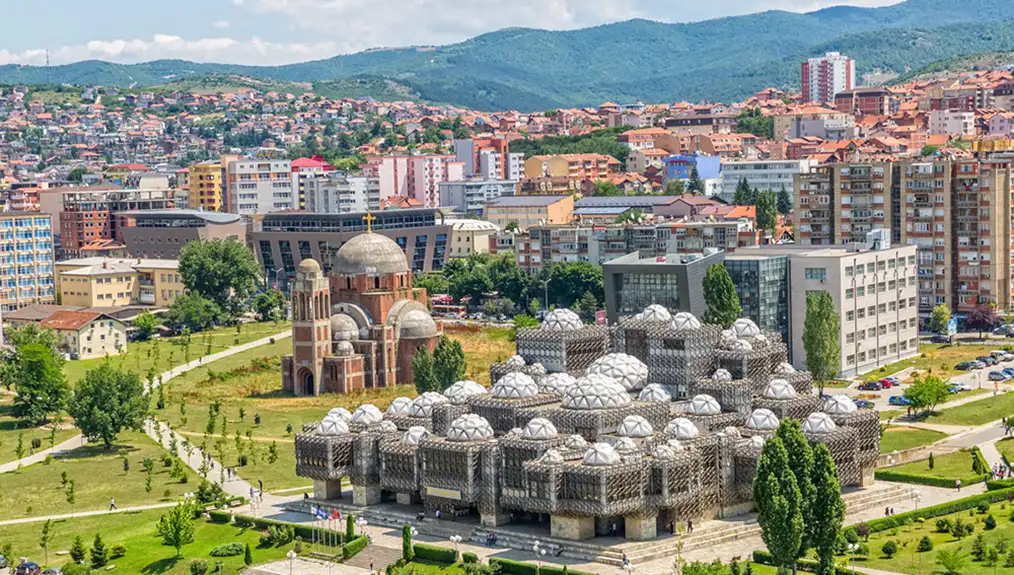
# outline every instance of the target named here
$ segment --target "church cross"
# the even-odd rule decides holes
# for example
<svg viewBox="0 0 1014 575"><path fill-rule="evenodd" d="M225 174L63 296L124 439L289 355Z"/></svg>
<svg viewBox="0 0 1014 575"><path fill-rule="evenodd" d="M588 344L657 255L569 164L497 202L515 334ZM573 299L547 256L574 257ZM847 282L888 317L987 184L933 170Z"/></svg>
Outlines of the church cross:
<svg viewBox="0 0 1014 575"><path fill-rule="evenodd" d="M366 222L367 228L367 233L372 233L372 222L376 220L376 216L373 216L371 212L368 209L366 216L362 216L362 220Z"/></svg>

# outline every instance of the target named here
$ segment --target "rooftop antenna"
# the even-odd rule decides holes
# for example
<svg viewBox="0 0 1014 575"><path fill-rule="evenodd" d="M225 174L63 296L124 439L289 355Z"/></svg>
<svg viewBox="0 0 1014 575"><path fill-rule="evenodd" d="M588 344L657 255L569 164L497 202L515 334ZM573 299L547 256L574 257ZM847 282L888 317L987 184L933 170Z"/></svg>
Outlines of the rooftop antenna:
<svg viewBox="0 0 1014 575"><path fill-rule="evenodd" d="M47 48L45 52L45 56L46 62L45 61L46 70L46 85L50 84L50 52Z"/></svg>

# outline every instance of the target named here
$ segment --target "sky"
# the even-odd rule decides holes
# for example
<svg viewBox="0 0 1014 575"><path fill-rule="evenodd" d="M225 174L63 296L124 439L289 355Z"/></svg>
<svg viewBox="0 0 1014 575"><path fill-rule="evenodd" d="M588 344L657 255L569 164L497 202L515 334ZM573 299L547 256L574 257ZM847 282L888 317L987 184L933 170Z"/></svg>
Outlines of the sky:
<svg viewBox="0 0 1014 575"><path fill-rule="evenodd" d="M0 40L0 64L44 65L47 49L53 65L96 59L126 64L162 59L258 65L274 65L313 60L372 48L455 43L486 32L514 26L550 29L573 29L636 18L673 22L687 22L775 9L805 12L833 5L884 6L899 0L380 0L0 0L0 12L6 25Z"/></svg>

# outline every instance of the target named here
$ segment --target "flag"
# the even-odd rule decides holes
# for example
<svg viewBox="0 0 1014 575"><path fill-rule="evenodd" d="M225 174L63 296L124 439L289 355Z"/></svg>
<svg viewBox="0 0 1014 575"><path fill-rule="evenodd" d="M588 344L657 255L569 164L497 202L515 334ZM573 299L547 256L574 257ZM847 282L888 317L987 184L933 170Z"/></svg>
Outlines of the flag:
<svg viewBox="0 0 1014 575"><path fill-rule="evenodd" d="M321 518L319 519L324 519L328 518L326 513L322 508L318 506L316 509L316 517Z"/></svg>

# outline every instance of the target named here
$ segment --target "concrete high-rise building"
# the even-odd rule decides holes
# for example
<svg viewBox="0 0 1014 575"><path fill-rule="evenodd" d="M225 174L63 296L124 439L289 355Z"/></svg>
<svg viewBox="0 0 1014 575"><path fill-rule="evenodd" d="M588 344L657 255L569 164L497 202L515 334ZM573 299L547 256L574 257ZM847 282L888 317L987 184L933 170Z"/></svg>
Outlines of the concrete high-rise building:
<svg viewBox="0 0 1014 575"><path fill-rule="evenodd" d="M191 165L189 171L190 184L187 205L189 209L219 212L223 211L224 205L225 172L221 160L211 160Z"/></svg>
<svg viewBox="0 0 1014 575"><path fill-rule="evenodd" d="M292 171L293 209L302 210L308 210L307 185L308 181L317 177L334 172L335 168L318 156L311 158L300 158L292 161L291 165Z"/></svg>
<svg viewBox="0 0 1014 575"><path fill-rule="evenodd" d="M464 176L490 180L519 180L523 171L523 153L509 153L509 140L504 136L486 136L467 139L458 139L453 142L456 160L462 163Z"/></svg>
<svg viewBox="0 0 1014 575"><path fill-rule="evenodd" d="M261 214L277 211L293 209L293 195L291 162L287 160L255 160L232 160L226 166L227 203L226 211L242 215Z"/></svg>
<svg viewBox="0 0 1014 575"><path fill-rule="evenodd" d="M380 210L380 188L378 179L366 176L353 176L340 172L331 172L326 174L302 175L300 179L302 194L305 199L303 209L314 213L331 214Z"/></svg>
<svg viewBox="0 0 1014 575"><path fill-rule="evenodd" d="M893 207L890 196L892 172L890 165L862 163L850 164L836 164L815 168L807 174L798 174L795 179L794 208L799 220L795 235L796 243L803 245L831 245L865 241L867 233L875 229L885 229L891 226Z"/></svg>
<svg viewBox="0 0 1014 575"><path fill-rule="evenodd" d="M808 173L814 164L813 160L805 159L799 160L778 160L732 161L722 163L721 170L722 188L721 197L724 201L731 202L738 184L745 178L751 189L755 188L761 191L768 190L778 191L784 186L791 196L795 185L794 179L796 175Z"/></svg>
<svg viewBox="0 0 1014 575"><path fill-rule="evenodd" d="M453 182L443 182L439 184L441 206L454 208L470 214L482 217L486 203L504 196L515 196L518 182L514 180L494 180L470 179Z"/></svg>
<svg viewBox="0 0 1014 575"><path fill-rule="evenodd" d="M182 190L164 189L130 190L103 186L56 189L46 195L47 204L51 199L59 199L60 241L60 257L81 257L82 248L96 241L113 239L122 243L117 212L173 209L182 206L186 203Z"/></svg>
<svg viewBox="0 0 1014 575"><path fill-rule="evenodd" d="M425 207L439 207L440 196L438 185L441 182L464 180L464 164L450 155L430 155L394 156L376 156L368 158L363 170L365 176L378 180L381 201L395 195L416 199Z"/></svg>
<svg viewBox="0 0 1014 575"><path fill-rule="evenodd" d="M0 311L13 311L30 304L40 303L49 304L55 303L53 231L52 215L35 212L0 212Z"/></svg>
<svg viewBox="0 0 1014 575"><path fill-rule="evenodd" d="M803 97L805 101L833 102L837 93L853 89L856 85L855 63L852 59L837 52L828 52L824 56L812 58L802 64L801 80Z"/></svg>

